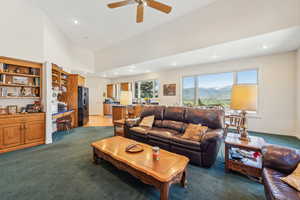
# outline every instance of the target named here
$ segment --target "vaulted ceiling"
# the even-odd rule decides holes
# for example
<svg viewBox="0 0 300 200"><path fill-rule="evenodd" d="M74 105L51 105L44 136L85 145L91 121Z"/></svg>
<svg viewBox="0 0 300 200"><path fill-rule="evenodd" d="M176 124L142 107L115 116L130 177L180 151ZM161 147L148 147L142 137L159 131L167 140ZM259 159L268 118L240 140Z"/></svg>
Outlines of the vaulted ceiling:
<svg viewBox="0 0 300 200"><path fill-rule="evenodd" d="M114 9L109 9L107 6L108 3L115 2L121 0L31 0L48 15L60 29L72 42L82 47L88 48L93 50L97 50L109 47L135 35L139 34L152 29L156 26L171 21L196 9L198 9L216 1L217 0L157 0L173 7L172 11L169 15L162 13L150 8L145 8L145 14L144 23L138 24L135 23L136 8L135 4L120 8Z"/></svg>

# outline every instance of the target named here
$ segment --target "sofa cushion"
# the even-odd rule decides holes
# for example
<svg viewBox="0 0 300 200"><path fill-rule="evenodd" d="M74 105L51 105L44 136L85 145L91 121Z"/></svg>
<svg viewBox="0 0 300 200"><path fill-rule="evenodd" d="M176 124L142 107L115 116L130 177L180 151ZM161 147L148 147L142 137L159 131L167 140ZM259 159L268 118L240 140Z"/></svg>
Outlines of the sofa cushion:
<svg viewBox="0 0 300 200"><path fill-rule="evenodd" d="M191 122L186 129L183 135L182 134L182 138L187 139L195 140L197 141L201 141L202 137L206 132L208 129L208 127L200 125L195 124L191 124Z"/></svg>
<svg viewBox="0 0 300 200"><path fill-rule="evenodd" d="M141 113L141 118L145 118L144 117L153 115L155 116L155 120L163 120L164 114L165 106L144 106Z"/></svg>
<svg viewBox="0 0 300 200"><path fill-rule="evenodd" d="M182 132L184 124L183 122L170 120L163 120L162 122L162 126L160 127L165 128L166 128L175 130L179 132Z"/></svg>
<svg viewBox="0 0 300 200"><path fill-rule="evenodd" d="M174 135L171 139L171 144L174 145L175 145L189 149L196 150L194 151L199 151L201 150L200 148L200 144L202 144L198 141L187 139L182 138L181 135Z"/></svg>
<svg viewBox="0 0 300 200"><path fill-rule="evenodd" d="M183 107L166 107L165 110L164 116L164 120L168 120L179 121L183 122L184 120L185 108Z"/></svg>
<svg viewBox="0 0 300 200"><path fill-rule="evenodd" d="M131 128L130 129L130 130L136 133L144 134L148 134L148 132L149 128L141 127L133 127Z"/></svg>
<svg viewBox="0 0 300 200"><path fill-rule="evenodd" d="M209 110L193 108L186 108L184 121L187 123L200 124L201 124L204 126L206 126L212 129L220 129L224 128L224 116L225 114L223 110Z"/></svg>
<svg viewBox="0 0 300 200"><path fill-rule="evenodd" d="M288 176L286 177L281 178L281 180L282 180L300 192L300 161L298 165L298 166L294 172Z"/></svg>
<svg viewBox="0 0 300 200"><path fill-rule="evenodd" d="M156 116L152 115L150 116L144 117L140 123L139 126L141 127L152 128L154 121L154 117Z"/></svg>
<svg viewBox="0 0 300 200"><path fill-rule="evenodd" d="M153 128L148 131L149 137L153 136L156 137L160 137L169 139L173 137L175 135L179 135L181 134L177 131L172 129L163 128L151 127Z"/></svg>
<svg viewBox="0 0 300 200"><path fill-rule="evenodd" d="M263 177L265 189L270 197L270 199L283 200L288 200L286 199L295 200L300 200L300 192L297 191L281 180L281 178L287 176L287 174L282 173L278 171L268 168L264 168L263 171Z"/></svg>

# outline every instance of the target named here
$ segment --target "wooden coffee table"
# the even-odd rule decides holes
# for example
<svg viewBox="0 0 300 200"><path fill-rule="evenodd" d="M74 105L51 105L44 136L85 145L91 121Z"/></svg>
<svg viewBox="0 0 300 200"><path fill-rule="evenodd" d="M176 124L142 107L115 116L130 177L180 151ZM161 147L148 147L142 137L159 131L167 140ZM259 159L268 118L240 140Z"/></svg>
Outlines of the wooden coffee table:
<svg viewBox="0 0 300 200"><path fill-rule="evenodd" d="M167 200L169 196L169 189L172 184L176 183L180 183L182 187L185 187L187 183L186 178L187 165L189 161L187 157L173 153L164 150L160 150L160 160L156 161L152 159L152 147L146 144L141 143L119 136L115 136L110 138L101 140L93 143L91 145L93 148L94 163L98 164L101 159L103 159L111 163L119 169L126 171L137 178L141 180L143 183L152 185L160 190L160 200ZM143 146L144 150L143 152L132 154L125 151L126 147L131 144L135 144L137 143Z"/></svg>

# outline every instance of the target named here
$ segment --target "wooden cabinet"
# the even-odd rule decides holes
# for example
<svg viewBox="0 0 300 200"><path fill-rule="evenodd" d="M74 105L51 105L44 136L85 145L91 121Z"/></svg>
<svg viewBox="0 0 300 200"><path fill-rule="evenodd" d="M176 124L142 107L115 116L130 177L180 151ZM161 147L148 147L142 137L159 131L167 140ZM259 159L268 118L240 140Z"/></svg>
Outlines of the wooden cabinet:
<svg viewBox="0 0 300 200"><path fill-rule="evenodd" d="M109 104L103 103L103 115L112 115L112 104Z"/></svg>
<svg viewBox="0 0 300 200"><path fill-rule="evenodd" d="M0 153L2 153L16 150L43 144L45 143L45 113L36 113L34 114L24 114L6 115L0 116Z"/></svg>
<svg viewBox="0 0 300 200"><path fill-rule="evenodd" d="M1 145L0 143L0 148L5 149L3 148L8 148L18 146L23 144L24 138L22 131L23 124L16 123L18 124L9 124L2 126L1 130L3 139Z"/></svg>
<svg viewBox="0 0 300 200"><path fill-rule="evenodd" d="M24 128L25 144L41 141L45 139L45 122L43 121L33 121L25 124Z"/></svg>
<svg viewBox="0 0 300 200"><path fill-rule="evenodd" d="M126 82L128 83L121 83L121 91L131 91L130 84L131 83Z"/></svg>
<svg viewBox="0 0 300 200"><path fill-rule="evenodd" d="M114 98L113 91L114 91L113 88L113 84L109 84L108 86L107 84L107 98Z"/></svg>
<svg viewBox="0 0 300 200"><path fill-rule="evenodd" d="M113 105L112 108L112 118L113 122L117 120L122 120L126 118L127 107L122 105Z"/></svg>
<svg viewBox="0 0 300 200"><path fill-rule="evenodd" d="M85 84L85 78L77 74L70 74L69 76L68 87L67 98L67 102L69 110L74 110L74 114L72 116L73 119L72 119L74 126L73 126L74 128L78 127L78 87L80 86L84 86Z"/></svg>

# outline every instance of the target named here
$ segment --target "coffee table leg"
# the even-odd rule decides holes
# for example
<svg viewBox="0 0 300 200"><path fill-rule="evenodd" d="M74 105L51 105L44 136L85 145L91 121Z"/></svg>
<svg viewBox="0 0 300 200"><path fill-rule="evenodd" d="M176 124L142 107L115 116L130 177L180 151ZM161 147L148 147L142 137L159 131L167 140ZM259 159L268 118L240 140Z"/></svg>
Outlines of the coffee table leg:
<svg viewBox="0 0 300 200"><path fill-rule="evenodd" d="M101 160L100 156L99 158L98 156L95 151L96 151L94 147L93 150L93 156L94 164L99 164Z"/></svg>
<svg viewBox="0 0 300 200"><path fill-rule="evenodd" d="M186 178L187 174L187 170L185 169L183 172L181 182L180 183L182 187L186 188L187 186L187 178L186 180L187 176Z"/></svg>
<svg viewBox="0 0 300 200"><path fill-rule="evenodd" d="M163 183L160 190L160 200L168 200L169 198L169 193L170 183Z"/></svg>

